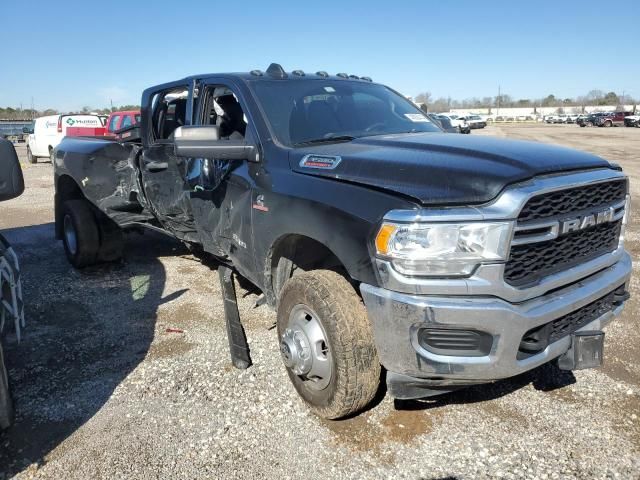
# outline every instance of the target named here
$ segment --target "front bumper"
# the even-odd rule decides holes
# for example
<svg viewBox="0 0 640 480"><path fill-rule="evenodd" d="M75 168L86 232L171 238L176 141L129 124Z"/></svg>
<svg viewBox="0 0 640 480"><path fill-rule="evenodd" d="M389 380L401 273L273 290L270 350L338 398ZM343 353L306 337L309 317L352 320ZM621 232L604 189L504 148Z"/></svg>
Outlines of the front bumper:
<svg viewBox="0 0 640 480"><path fill-rule="evenodd" d="M629 282L632 264L630 256L625 251L618 262L576 283L548 294L519 303L511 303L495 297L481 296L435 296L400 293L362 283L361 290L373 328L380 361L393 379L430 385L438 388L477 384L510 377L532 369L561 355L570 348L570 334L550 344L542 352L518 360L520 344L526 332L586 306ZM451 327L487 332L493 340L488 356L454 356L433 354L418 343L418 332L425 327ZM600 330L623 311L621 303L578 330Z"/></svg>

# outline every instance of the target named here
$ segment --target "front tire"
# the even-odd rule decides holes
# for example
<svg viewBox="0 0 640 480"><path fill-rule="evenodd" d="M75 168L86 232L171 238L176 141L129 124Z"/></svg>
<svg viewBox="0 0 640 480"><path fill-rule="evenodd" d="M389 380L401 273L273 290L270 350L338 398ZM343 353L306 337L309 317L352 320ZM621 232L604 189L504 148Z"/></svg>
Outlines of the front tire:
<svg viewBox="0 0 640 480"><path fill-rule="evenodd" d="M5 366L2 346L0 338L0 431L9 427L13 420L13 409L12 400L10 392L7 371Z"/></svg>
<svg viewBox="0 0 640 480"><path fill-rule="evenodd" d="M298 393L314 413L326 419L338 419L361 411L372 401L378 389L381 369L370 323L364 305L351 284L338 273L327 270L317 270L294 276L285 283L281 292L277 316L278 335L282 354L289 377Z"/></svg>
<svg viewBox="0 0 640 480"><path fill-rule="evenodd" d="M37 162L37 157L33 156L32 152L30 149L30 147L27 147L27 158L29 163L32 164L36 164Z"/></svg>
<svg viewBox="0 0 640 480"><path fill-rule="evenodd" d="M612 122L610 121L605 121L604 126L605 127L612 127Z"/></svg>
<svg viewBox="0 0 640 480"><path fill-rule="evenodd" d="M90 204L85 200L69 200L64 203L63 208L62 220L63 224L63 242L66 255L68 260L74 267L79 269L96 263L100 244L99 226Z"/></svg>

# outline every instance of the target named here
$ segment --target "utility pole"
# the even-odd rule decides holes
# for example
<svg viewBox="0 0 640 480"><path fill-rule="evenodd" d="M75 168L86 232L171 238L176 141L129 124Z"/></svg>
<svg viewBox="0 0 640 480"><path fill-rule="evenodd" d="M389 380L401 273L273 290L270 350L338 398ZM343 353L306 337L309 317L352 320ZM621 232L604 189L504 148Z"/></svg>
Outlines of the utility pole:
<svg viewBox="0 0 640 480"><path fill-rule="evenodd" d="M497 111L496 115L499 116L500 110L501 92L501 87L499 84L498 88L497 105Z"/></svg>

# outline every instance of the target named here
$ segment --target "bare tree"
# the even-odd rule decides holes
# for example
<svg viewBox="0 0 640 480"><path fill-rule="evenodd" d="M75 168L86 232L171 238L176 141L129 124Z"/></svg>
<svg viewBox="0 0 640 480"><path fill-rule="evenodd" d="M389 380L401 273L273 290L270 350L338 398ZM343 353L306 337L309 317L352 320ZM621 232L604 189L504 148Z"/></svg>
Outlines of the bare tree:
<svg viewBox="0 0 640 480"><path fill-rule="evenodd" d="M415 102L418 104L424 104L428 106L430 105L432 96L430 92L426 91L428 92L423 92L418 94L415 98Z"/></svg>

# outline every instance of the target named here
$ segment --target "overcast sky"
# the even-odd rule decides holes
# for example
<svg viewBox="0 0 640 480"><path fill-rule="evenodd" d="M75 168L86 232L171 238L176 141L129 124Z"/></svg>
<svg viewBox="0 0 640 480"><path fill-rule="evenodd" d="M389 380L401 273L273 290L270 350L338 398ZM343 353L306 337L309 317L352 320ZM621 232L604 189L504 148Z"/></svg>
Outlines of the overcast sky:
<svg viewBox="0 0 640 480"><path fill-rule="evenodd" d="M32 96L37 109L77 110L83 106L101 107L138 103L144 87L198 73L265 69L272 60L280 63L288 70L343 72L369 76L410 96L429 90L434 97L449 96L459 99L497 95L498 85L515 99L542 97L552 93L561 98L582 95L595 88L640 97L640 0L602 1L428 1L248 1L90 1L4 1L0 7L0 44L3 55L0 64L0 106L30 106Z"/></svg>

